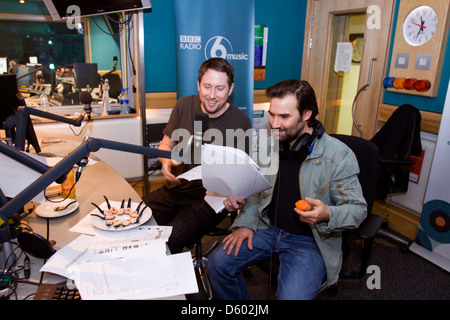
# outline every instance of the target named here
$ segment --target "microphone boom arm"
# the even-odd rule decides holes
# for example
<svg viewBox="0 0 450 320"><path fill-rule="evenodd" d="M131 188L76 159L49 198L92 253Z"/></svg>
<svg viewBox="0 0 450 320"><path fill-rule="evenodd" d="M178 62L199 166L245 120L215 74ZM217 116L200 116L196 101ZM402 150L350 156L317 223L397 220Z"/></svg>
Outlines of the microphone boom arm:
<svg viewBox="0 0 450 320"><path fill-rule="evenodd" d="M96 152L101 148L140 154L154 157L171 158L171 152L152 148L113 141L109 140L92 138L87 138L83 143L65 157L53 167L48 169L45 173L12 199L0 208L0 215L9 218L42 191L52 183L72 169L72 167L82 159L87 156L92 152ZM22 152L10 147L5 148L6 144L1 144L0 152L7 154L7 152L18 153ZM14 159L19 159L19 156ZM28 156L26 158L32 158Z"/></svg>
<svg viewBox="0 0 450 320"><path fill-rule="evenodd" d="M86 113L82 113L77 119L73 119L62 116L57 115L52 113L29 107L25 106L19 106L17 110L16 119L16 128L15 147L21 150L24 150L28 126L28 120L30 115L33 115L52 120L58 121L80 127Z"/></svg>

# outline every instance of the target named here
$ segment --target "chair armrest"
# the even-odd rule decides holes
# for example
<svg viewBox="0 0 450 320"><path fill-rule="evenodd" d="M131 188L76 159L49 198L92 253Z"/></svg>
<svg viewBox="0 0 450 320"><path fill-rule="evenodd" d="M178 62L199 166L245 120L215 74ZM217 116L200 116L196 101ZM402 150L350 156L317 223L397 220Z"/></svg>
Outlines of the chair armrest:
<svg viewBox="0 0 450 320"><path fill-rule="evenodd" d="M358 233L361 238L366 239L374 237L380 228L383 222L383 218L380 216L373 214L369 214L366 218L361 224L358 229Z"/></svg>
<svg viewBox="0 0 450 320"><path fill-rule="evenodd" d="M386 165L392 164L392 165L396 164L403 165L413 165L416 163L413 161L409 160L395 159L391 158L391 159L384 158L380 158L380 163Z"/></svg>

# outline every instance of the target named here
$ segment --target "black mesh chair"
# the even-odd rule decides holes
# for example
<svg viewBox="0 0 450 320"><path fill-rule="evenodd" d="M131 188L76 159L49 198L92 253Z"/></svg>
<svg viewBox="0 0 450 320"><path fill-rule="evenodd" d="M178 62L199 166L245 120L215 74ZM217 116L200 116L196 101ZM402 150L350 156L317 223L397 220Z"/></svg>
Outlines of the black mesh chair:
<svg viewBox="0 0 450 320"><path fill-rule="evenodd" d="M340 279L351 279L363 277L366 273L371 251L373 240L380 228L383 221L381 217L371 213L376 193L377 180L379 164L379 149L373 142L354 136L342 135L334 134L333 136L346 144L354 153L357 159L360 168L359 181L361 185L364 197L367 203L367 217L361 224L357 230L357 234L363 240L363 245L360 270L358 271L341 270L340 275ZM343 243L344 259L348 256L347 239L348 233L344 232Z"/></svg>
<svg viewBox="0 0 450 320"><path fill-rule="evenodd" d="M377 189L376 198L384 200L388 194L401 193L407 192L408 188L410 167L414 162L410 160L410 155L419 155L422 150L420 135L421 115L418 109L413 106L408 104L404 104L397 108L386 122L374 136L371 141L377 145L380 151L380 166L379 175L377 181Z"/></svg>
<svg viewBox="0 0 450 320"><path fill-rule="evenodd" d="M404 193L408 191L410 167L416 163L410 160L410 155L420 155L422 148L420 133L421 121L421 115L418 109L409 104L405 104L398 107L371 140L371 141L377 145L380 151L379 166L379 172L377 180L376 199L385 200L389 194ZM386 221L380 229L378 233L383 236L394 241L402 246L402 248L407 249L412 241L389 229Z"/></svg>

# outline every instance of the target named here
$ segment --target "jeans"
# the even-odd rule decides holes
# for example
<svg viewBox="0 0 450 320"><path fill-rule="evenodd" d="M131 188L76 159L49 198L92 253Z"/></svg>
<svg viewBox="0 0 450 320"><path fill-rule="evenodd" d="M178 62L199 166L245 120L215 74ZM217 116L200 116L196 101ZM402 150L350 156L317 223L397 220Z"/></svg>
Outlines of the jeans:
<svg viewBox="0 0 450 320"><path fill-rule="evenodd" d="M254 234L252 251L248 249L247 240L243 242L237 257L234 256L234 250L227 256L227 250L223 250L223 244L214 250L208 258L208 270L213 291L217 298L227 300L249 300L250 296L241 272L250 266L271 258L271 252L274 257L278 257L280 261L278 276L277 300L298 300L313 299L325 279L326 271L323 259L313 237L288 233L272 225L266 230L257 230Z"/></svg>

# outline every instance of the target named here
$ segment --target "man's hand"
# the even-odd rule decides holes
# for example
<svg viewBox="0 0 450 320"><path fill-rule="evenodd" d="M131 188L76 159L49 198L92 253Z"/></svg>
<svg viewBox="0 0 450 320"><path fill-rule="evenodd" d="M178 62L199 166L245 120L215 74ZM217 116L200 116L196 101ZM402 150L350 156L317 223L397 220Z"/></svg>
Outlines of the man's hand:
<svg viewBox="0 0 450 320"><path fill-rule="evenodd" d="M180 183L179 179L176 176L171 173L171 168L174 166L180 165L179 164L176 160L170 159L164 159L160 158L161 164L161 171L166 179L174 183Z"/></svg>
<svg viewBox="0 0 450 320"><path fill-rule="evenodd" d="M241 198L237 197L239 198L234 199L233 196L230 196L224 200L223 203L225 207L225 209L229 212L231 212L242 209L242 208L245 204L245 199Z"/></svg>
<svg viewBox="0 0 450 320"><path fill-rule="evenodd" d="M224 243L223 250L227 250L228 247L227 255L231 255L233 248L235 249L234 256L237 256L244 240L248 238L248 247L251 251L252 250L252 246L253 236L254 233L252 229L244 227L241 227L223 239L222 243Z"/></svg>
<svg viewBox="0 0 450 320"><path fill-rule="evenodd" d="M304 198L308 203L314 207L311 211L301 211L294 207L294 211L299 215L300 221L309 224L313 224L329 220L329 216L330 214L329 209L321 200L309 198Z"/></svg>
<svg viewBox="0 0 450 320"><path fill-rule="evenodd" d="M162 158L158 158L161 162L161 170L165 178L171 182L176 183L180 183L180 182L171 172L172 167L180 164L176 161L172 159ZM167 136L165 134L158 148L159 150L172 151L173 147L177 144L173 141Z"/></svg>

